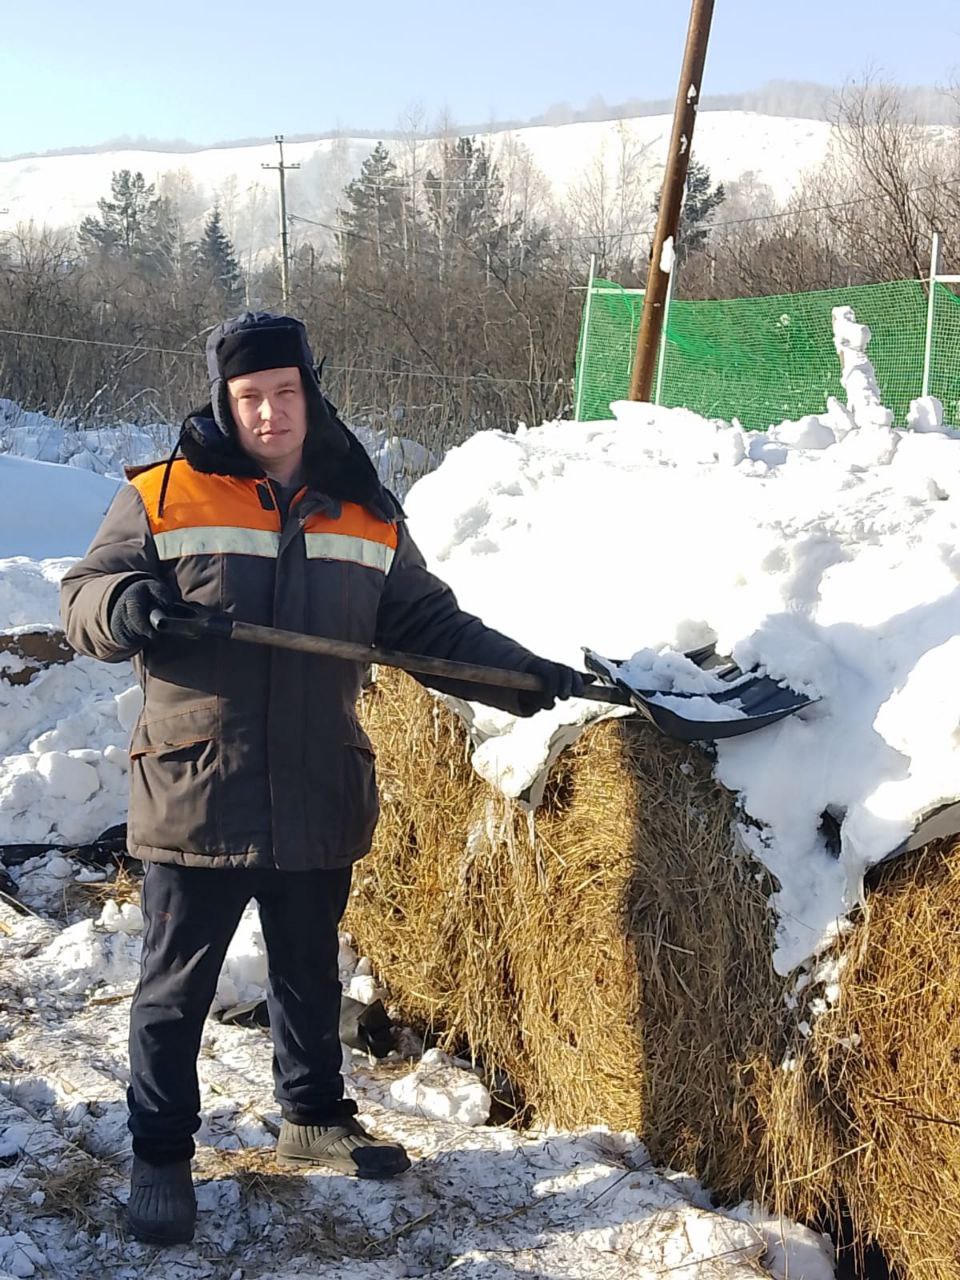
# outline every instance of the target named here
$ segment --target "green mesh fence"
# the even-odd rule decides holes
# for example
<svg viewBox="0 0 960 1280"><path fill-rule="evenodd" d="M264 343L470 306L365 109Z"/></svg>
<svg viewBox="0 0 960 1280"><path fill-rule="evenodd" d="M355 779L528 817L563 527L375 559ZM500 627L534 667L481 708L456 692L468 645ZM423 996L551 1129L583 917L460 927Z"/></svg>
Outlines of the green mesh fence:
<svg viewBox="0 0 960 1280"><path fill-rule="evenodd" d="M705 416L739 420L746 429L761 429L782 420L824 411L829 394L845 402L832 335L832 308L852 306L858 321L869 325L873 335L867 352L874 365L884 404L893 410L896 423L905 423L910 401L921 394L928 304L926 287L921 281L901 281L792 295L716 301L676 301L671 305L663 361L660 404L690 408ZM583 312L576 378L576 416L582 420L611 418L610 402L627 398L643 299L642 293L625 291L610 281L596 280ZM960 423L960 300L944 286L936 284L929 393L943 400L947 422Z"/></svg>

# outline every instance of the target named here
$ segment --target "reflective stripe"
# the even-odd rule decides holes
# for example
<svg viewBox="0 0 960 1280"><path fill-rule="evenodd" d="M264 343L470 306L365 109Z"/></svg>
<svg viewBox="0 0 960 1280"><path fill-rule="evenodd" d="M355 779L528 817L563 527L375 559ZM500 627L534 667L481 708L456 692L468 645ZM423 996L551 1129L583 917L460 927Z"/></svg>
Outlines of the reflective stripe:
<svg viewBox="0 0 960 1280"><path fill-rule="evenodd" d="M307 558L330 559L352 562L388 573L395 554L392 548L380 542L345 534L327 533L304 533Z"/></svg>
<svg viewBox="0 0 960 1280"><path fill-rule="evenodd" d="M155 541L160 559L168 560L187 555L198 555L236 554L275 558L278 553L280 535L275 532L232 526L198 526L181 528L154 534Z"/></svg>

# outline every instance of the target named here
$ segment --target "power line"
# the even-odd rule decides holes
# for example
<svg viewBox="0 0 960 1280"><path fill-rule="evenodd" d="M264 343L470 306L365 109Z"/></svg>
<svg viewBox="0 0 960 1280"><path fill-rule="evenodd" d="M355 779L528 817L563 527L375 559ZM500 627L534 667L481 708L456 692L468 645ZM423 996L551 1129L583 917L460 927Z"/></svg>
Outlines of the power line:
<svg viewBox="0 0 960 1280"><path fill-rule="evenodd" d="M867 204L875 204L894 199L890 195L883 193L871 197L860 196L847 200L784 210L769 214L752 216L743 218L704 222L702 226L708 229L795 217L805 213L821 212ZM902 195L912 195L945 188L949 189L959 184L953 180L943 179L938 182L904 189Z"/></svg>
<svg viewBox="0 0 960 1280"><path fill-rule="evenodd" d="M170 349L136 344L135 345L112 342L104 340L84 339L61 335L56 335L27 331L20 331L0 328L0 335L59 341L61 342L115 349L131 352L171 355L181 357L192 357L194 353L181 349Z"/></svg>
<svg viewBox="0 0 960 1280"><path fill-rule="evenodd" d="M429 369L413 368L392 369L350 365L339 365L324 363L324 369L347 373L366 373L392 377L419 377L435 381L454 382L480 382L515 385L540 386L557 382L559 379L544 378L539 380L495 377L486 373L456 375L439 373ZM127 351L152 354L164 354L200 359L200 352L192 353L186 351L139 345L129 346L119 343L26 331L0 329L0 336L13 336L99 347L105 347Z"/></svg>
<svg viewBox="0 0 960 1280"><path fill-rule="evenodd" d="M830 202L738 218L711 220L700 225L705 229L712 229L798 217L803 214L828 211L866 204L879 204L894 199L889 194L882 193L871 196L859 196L847 200ZM653 223L633 230L606 230L589 234L565 235L555 235L546 227L552 244L561 244L583 242L594 242L600 239L632 239L653 234L654 228ZM907 196L945 189L951 190L960 185L958 181L944 178L936 182L913 187L905 188L902 194ZM362 239L366 238L358 233L332 227L327 224L298 215L290 214L291 218Z"/></svg>

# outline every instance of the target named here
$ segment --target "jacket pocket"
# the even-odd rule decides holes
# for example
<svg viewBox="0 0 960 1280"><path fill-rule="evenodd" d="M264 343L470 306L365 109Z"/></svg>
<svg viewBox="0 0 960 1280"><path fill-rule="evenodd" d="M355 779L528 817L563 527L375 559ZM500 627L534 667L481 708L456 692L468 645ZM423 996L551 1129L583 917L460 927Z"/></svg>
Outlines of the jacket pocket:
<svg viewBox="0 0 960 1280"><path fill-rule="evenodd" d="M130 794L129 831L133 844L164 850L215 855L221 852L220 816L220 765L218 709L215 699L174 714L142 720L134 730L130 746Z"/></svg>
<svg viewBox="0 0 960 1280"><path fill-rule="evenodd" d="M131 761L146 755L161 755L215 740L218 736L218 724L217 701L213 699L182 711L155 718L144 714L134 728L129 749Z"/></svg>
<svg viewBox="0 0 960 1280"><path fill-rule="evenodd" d="M352 858L363 855L369 848L379 815L375 760L375 753L369 740L363 730L356 726L353 733L342 748L343 767L340 811L342 816L341 839L343 851Z"/></svg>

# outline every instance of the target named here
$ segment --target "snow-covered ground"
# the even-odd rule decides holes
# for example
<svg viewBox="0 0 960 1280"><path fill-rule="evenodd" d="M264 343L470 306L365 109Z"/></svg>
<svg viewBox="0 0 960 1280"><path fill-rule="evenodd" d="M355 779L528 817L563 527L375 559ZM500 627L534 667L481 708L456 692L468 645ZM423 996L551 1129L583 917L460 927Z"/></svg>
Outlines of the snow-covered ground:
<svg viewBox="0 0 960 1280"><path fill-rule="evenodd" d="M348 1085L367 1124L405 1143L416 1160L411 1171L388 1185L361 1183L331 1174L280 1173L268 1154L280 1118L273 1105L269 1045L265 1032L208 1021L200 1059L203 1119L196 1170L202 1215L195 1244L163 1252L124 1240L120 1228L129 1160L125 1128L126 1018L137 975L142 920L136 904L112 899L100 873L60 851L124 819L128 734L140 703L129 666L99 664L81 658L37 672L25 685L6 682L24 663L0 648L0 845L35 842L52 851L11 869L16 893L0 900L0 1280L11 1276L96 1277L129 1280L151 1271L178 1279L204 1277L240 1280L367 1280L426 1275L498 1280L509 1276L730 1278L762 1275L819 1280L833 1275L830 1243L793 1224L771 1221L751 1205L717 1211L705 1190L688 1177L652 1168L641 1143L630 1134L525 1132L489 1124L490 1095L469 1065L424 1053L406 1031L399 1054L379 1063L345 1050ZM131 459L109 441L103 455L85 444L95 462L66 466L0 454L0 635L56 627L58 578L86 546L118 483L105 475ZM230 950L214 1008L262 996L267 975L262 940L253 912L247 913ZM72 450L75 433L57 433L48 422L32 422L9 438L22 452ZM376 978L343 938L340 967L349 995L369 1003L377 994ZM97 888L108 895L102 907L81 896Z"/></svg>
<svg viewBox="0 0 960 1280"><path fill-rule="evenodd" d="M63 924L45 915L23 916L0 902L0 1276L98 1277L131 1280L154 1269L173 1280L202 1277L248 1280L376 1280L407 1276L452 1276L491 1280L509 1276L730 1278L772 1275L797 1280L824 1280L833 1275L829 1243L802 1228L769 1220L749 1205L718 1213L704 1190L688 1177L655 1170L635 1137L603 1131L527 1133L487 1124L490 1097L472 1070L430 1050L417 1064L394 1055L378 1064L345 1049L348 1090L358 1101L362 1122L406 1145L416 1160L411 1172L388 1184L365 1183L326 1173L286 1174L271 1163L268 1152L281 1119L273 1101L267 1032L208 1021L200 1056L203 1120L195 1169L201 1215L195 1244L164 1251L123 1240L120 1223L126 1191L126 1017L137 974L139 912L112 908ZM266 971L260 939L248 915L230 950L220 996L261 992ZM48 910L61 906L78 873L77 863L53 854L20 872L22 898ZM358 964L348 945L341 946L341 965L346 983Z"/></svg>

